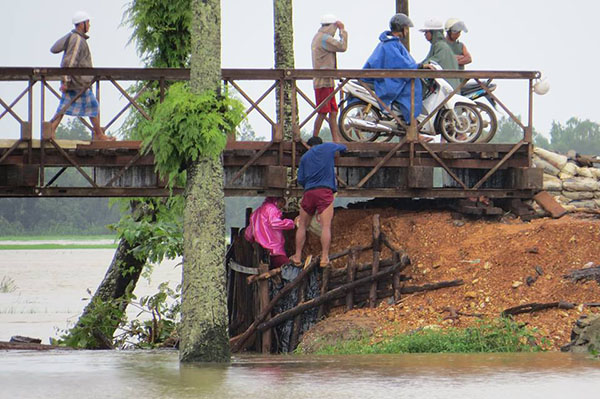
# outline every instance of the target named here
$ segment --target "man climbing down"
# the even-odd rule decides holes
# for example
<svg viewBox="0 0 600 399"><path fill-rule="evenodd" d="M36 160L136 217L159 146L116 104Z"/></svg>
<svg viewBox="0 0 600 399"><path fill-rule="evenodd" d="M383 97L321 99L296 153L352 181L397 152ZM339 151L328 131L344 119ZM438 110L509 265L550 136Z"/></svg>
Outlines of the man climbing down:
<svg viewBox="0 0 600 399"><path fill-rule="evenodd" d="M63 93L55 115L50 121L51 137L55 137L56 130L61 121L64 114L81 117L88 116L93 126L92 140L114 141L115 137L106 135L100 125L99 114L99 105L90 87L93 82L93 76L76 76L64 75L61 81L60 91ZM55 54L64 52L61 64L62 68L70 67L89 68L93 67L91 54L87 42L90 25L90 17L86 12L80 11L74 14L72 21L75 27L72 31L58 40L52 47L50 51Z"/></svg>
<svg viewBox="0 0 600 399"><path fill-rule="evenodd" d="M337 190L336 177L334 163L336 152L344 152L348 148L344 145L333 143L324 143L320 137L313 137L308 140L309 151L302 156L298 170L298 183L303 186L304 191L300 206L300 213L297 219L297 227L295 242L296 246L295 253L290 259L295 265L301 265L302 252L306 238L306 231L314 215L322 226L321 239L322 250L320 262L321 268L329 265L329 250L331 239L331 225L334 213L334 194Z"/></svg>
<svg viewBox="0 0 600 399"><path fill-rule="evenodd" d="M324 15L321 19L321 26L312 41L311 48L313 69L337 69L337 63L336 52L345 52L348 44L348 34L344 27L344 24L332 15ZM314 126L313 136L318 138L323 121L327 118L333 141L337 142L341 141L337 124L337 117L338 107L334 95L318 110ZM317 106L323 102L334 90L334 78L315 78L313 81ZM335 33L339 28L339 40L334 37Z"/></svg>
<svg viewBox="0 0 600 399"><path fill-rule="evenodd" d="M256 242L269 252L270 258L270 268L277 268L290 262L286 254L285 249L285 240L283 234L283 230L289 230L294 228L294 221L291 219L282 219L282 209L285 205L285 199L281 197L266 197L262 205L252 212L250 219L249 226L245 229L244 236L248 242Z"/></svg>

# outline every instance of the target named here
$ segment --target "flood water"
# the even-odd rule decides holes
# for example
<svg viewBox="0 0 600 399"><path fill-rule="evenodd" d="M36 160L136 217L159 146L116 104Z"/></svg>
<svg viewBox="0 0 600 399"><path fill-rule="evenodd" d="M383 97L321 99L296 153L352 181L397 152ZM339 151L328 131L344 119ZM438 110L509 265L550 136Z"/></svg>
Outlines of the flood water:
<svg viewBox="0 0 600 399"><path fill-rule="evenodd" d="M378 398L487 398L491 399L540 398L597 398L600 385L600 362L581 356L558 353L527 354L415 355L340 356L316 357L293 356L237 357L229 366L201 365L179 365L177 352L73 352L0 352L0 398L120 398L135 397L147 399L160 398L287 398Z"/></svg>
<svg viewBox="0 0 600 399"><path fill-rule="evenodd" d="M58 331L67 329L75 323L90 298L89 289L93 294L103 278L115 252L115 249L55 249L51 250L0 250L0 282L4 279L12 282L13 289L8 292L0 292L0 341L8 341L12 335L22 335L42 339L42 343L49 343L49 338L59 336ZM154 294L158 285L167 280L173 289L181 280L180 259L166 261L154 268L149 280L141 277L134 293L138 297ZM130 306L127 312L129 318L134 318L139 311Z"/></svg>
<svg viewBox="0 0 600 399"><path fill-rule="evenodd" d="M230 365L179 364L177 351L0 351L0 398L118 398L137 397L146 399L161 398L379 398L539 398L597 398L600 387L600 362L587 356L558 353L520 354L448 354L353 356L236 356ZM88 296L86 289L94 290L103 277L114 250L79 250L0 251L0 278L10 275L17 288L12 292L0 294L0 340L7 340L13 335L26 335L43 338L54 336L54 327L64 328L75 321L86 302L80 299ZM156 267L151 284L141 280L137 293L143 295L153 292L154 287L162 281L171 280L175 285L181 277L181 270L174 261Z"/></svg>

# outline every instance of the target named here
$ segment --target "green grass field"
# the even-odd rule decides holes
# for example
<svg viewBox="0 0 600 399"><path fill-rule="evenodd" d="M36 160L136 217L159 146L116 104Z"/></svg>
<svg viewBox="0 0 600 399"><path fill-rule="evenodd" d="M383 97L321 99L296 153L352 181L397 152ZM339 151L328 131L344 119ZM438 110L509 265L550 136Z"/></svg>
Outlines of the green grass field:
<svg viewBox="0 0 600 399"><path fill-rule="evenodd" d="M111 235L105 235L83 236L4 236L0 237L0 250L32 250L39 249L43 250L54 249L112 249L117 247L117 243L113 242L115 237ZM62 242L67 240L68 243ZM109 239L110 243L106 242Z"/></svg>

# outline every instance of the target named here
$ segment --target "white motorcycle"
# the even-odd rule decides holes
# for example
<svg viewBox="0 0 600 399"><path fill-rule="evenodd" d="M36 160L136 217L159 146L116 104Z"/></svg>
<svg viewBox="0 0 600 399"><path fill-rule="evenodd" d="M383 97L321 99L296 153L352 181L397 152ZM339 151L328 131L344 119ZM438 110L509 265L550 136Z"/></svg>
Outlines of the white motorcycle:
<svg viewBox="0 0 600 399"><path fill-rule="evenodd" d="M405 127L397 122L393 116L383 110L380 104L360 82L354 79L346 84L342 90L346 95L340 106L340 114L338 122L340 133L347 141L356 142L389 142L393 137L405 135L406 131ZM484 125L475 102L459 94L455 94L437 111L436 115L428 120L418 133L433 136L441 134L447 142L456 143L472 143L477 141L482 132ZM437 108L453 90L449 83L441 78L424 80L423 91L426 93L422 103L422 113L416 118L418 123L424 120L428 114ZM399 109L393 106L392 111L401 118ZM436 70L441 70L440 65L432 64Z"/></svg>

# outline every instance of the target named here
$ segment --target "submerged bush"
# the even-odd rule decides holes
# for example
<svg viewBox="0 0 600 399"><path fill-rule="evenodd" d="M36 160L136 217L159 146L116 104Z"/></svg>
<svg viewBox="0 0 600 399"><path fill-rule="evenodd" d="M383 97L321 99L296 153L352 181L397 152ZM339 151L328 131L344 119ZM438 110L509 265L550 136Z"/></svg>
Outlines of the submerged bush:
<svg viewBox="0 0 600 399"><path fill-rule="evenodd" d="M386 337L374 343L371 337L363 337L362 339L340 342L334 345L325 346L315 353L320 354L383 354L406 353L465 353L488 352L532 352L545 350L536 339L536 330L515 322L507 318L501 318L491 321L481 322L475 326L466 328L451 328L444 330L424 329L414 332L396 336Z"/></svg>

